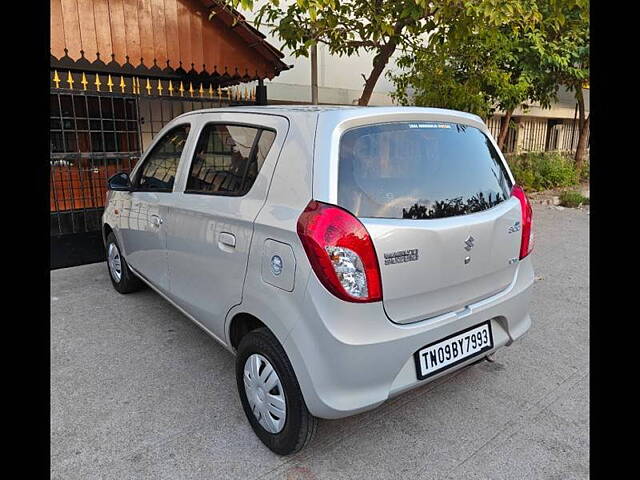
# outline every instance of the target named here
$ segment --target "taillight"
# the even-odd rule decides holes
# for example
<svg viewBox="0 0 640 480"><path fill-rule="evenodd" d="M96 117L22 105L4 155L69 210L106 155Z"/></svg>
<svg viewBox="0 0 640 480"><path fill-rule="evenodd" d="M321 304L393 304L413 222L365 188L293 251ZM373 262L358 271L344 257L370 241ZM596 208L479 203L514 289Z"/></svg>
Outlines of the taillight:
<svg viewBox="0 0 640 480"><path fill-rule="evenodd" d="M339 207L312 200L299 217L297 224L297 231L313 269L318 278L325 287L338 298L352 302L374 302L383 299L379 266L373 243L364 225L355 217L347 211Z"/></svg>
<svg viewBox="0 0 640 480"><path fill-rule="evenodd" d="M533 246L532 214L532 207L523 189L518 185L514 185L511 192L512 196L517 197L521 204L522 226L521 230L522 234L519 259L521 260L531 253Z"/></svg>

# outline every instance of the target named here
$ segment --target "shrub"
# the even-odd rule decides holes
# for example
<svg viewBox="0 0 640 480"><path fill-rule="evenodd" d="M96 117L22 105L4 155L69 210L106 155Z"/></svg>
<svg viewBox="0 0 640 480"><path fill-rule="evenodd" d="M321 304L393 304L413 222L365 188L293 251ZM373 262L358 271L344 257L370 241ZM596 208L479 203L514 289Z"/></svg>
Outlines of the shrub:
<svg viewBox="0 0 640 480"><path fill-rule="evenodd" d="M559 152L532 152L516 155L507 156L507 160L514 176L517 182L527 191L536 191L576 185L585 175L585 171L579 173L575 166L572 156L568 154ZM588 166L586 167L586 175L588 179Z"/></svg>
<svg viewBox="0 0 640 480"><path fill-rule="evenodd" d="M590 173L589 162L587 161L583 166L583 167L580 172L580 179L583 181L588 181L590 177Z"/></svg>
<svg viewBox="0 0 640 480"><path fill-rule="evenodd" d="M581 205L585 205L589 204L589 198L583 196L580 192L574 191L563 191L560 196L560 204L567 207L573 208L577 207Z"/></svg>

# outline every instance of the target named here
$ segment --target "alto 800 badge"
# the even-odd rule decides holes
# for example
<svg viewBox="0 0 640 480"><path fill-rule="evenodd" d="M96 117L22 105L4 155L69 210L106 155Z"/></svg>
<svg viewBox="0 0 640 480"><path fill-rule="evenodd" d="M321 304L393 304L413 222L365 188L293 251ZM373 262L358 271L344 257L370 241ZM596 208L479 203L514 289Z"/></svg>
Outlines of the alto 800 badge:
<svg viewBox="0 0 640 480"><path fill-rule="evenodd" d="M408 250L404 250L384 254L385 265L409 262L418 260L418 249L412 249Z"/></svg>

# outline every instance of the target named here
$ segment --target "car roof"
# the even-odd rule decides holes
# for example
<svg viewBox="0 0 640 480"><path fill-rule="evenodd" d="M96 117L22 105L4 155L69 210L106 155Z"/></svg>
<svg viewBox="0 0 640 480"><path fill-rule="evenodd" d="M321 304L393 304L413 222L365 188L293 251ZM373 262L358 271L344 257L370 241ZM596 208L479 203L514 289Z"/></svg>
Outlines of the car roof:
<svg viewBox="0 0 640 480"><path fill-rule="evenodd" d="M308 112L313 113L336 110L343 110L367 108L367 107L336 105L307 105L302 104L298 105L282 105L252 106L229 106L198 110L192 112L197 113L208 113L231 112L254 113L275 113L280 114L288 112L293 113Z"/></svg>
<svg viewBox="0 0 640 480"><path fill-rule="evenodd" d="M219 113L245 113L278 115L288 117L294 117L302 115L308 115L315 116L325 114L332 112L340 112L342 118L361 115L365 112L378 114L411 113L440 116L444 115L456 117L477 122L484 123L482 119L476 115L461 111L437 108L425 107L385 106L355 106L333 105L270 105L268 106L233 106L196 110L184 113L180 117L196 114Z"/></svg>

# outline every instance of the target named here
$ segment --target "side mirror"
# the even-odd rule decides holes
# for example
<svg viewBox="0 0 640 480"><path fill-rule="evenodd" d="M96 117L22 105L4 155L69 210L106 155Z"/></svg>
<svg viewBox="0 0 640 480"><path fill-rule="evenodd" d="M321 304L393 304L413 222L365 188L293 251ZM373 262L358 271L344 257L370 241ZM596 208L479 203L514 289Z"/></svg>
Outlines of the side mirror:
<svg viewBox="0 0 640 480"><path fill-rule="evenodd" d="M109 190L114 191L131 191L131 181L128 173L124 172L119 172L114 175L108 179L107 185Z"/></svg>

